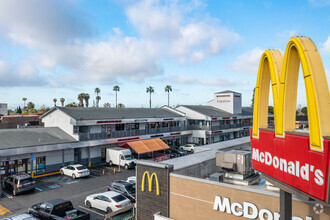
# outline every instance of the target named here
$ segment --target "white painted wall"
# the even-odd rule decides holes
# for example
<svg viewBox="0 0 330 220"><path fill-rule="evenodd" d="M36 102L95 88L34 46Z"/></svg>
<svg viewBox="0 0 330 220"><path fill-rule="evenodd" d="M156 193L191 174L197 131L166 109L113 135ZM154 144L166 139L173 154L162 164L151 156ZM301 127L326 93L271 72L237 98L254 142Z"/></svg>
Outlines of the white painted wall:
<svg viewBox="0 0 330 220"><path fill-rule="evenodd" d="M214 99L206 103L214 107L228 112L232 114L241 114L242 112L242 104L241 94L239 93L221 93L219 94L215 93L214 95Z"/></svg>
<svg viewBox="0 0 330 220"><path fill-rule="evenodd" d="M8 115L8 108L6 103L0 103L0 114L5 116Z"/></svg>
<svg viewBox="0 0 330 220"><path fill-rule="evenodd" d="M42 122L43 122L45 127L58 127L60 128L71 136L77 140L79 139L78 134L73 134L73 126L70 122L70 118L72 118L58 109L56 109L56 110L42 118Z"/></svg>

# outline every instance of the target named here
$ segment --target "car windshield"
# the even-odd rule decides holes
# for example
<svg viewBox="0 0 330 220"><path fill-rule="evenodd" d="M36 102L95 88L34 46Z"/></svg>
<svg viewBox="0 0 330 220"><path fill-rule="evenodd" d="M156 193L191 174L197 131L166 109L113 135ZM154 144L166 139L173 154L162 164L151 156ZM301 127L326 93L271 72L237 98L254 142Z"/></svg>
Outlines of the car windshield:
<svg viewBox="0 0 330 220"><path fill-rule="evenodd" d="M131 184L130 185L126 185L125 187L128 193L133 194L135 193L135 185Z"/></svg>
<svg viewBox="0 0 330 220"><path fill-rule="evenodd" d="M116 202L120 202L126 199L125 197L121 195L116 195L118 196L112 197L112 201L113 200Z"/></svg>
<svg viewBox="0 0 330 220"><path fill-rule="evenodd" d="M79 166L78 165L77 170L85 170L87 168L83 166Z"/></svg>
<svg viewBox="0 0 330 220"><path fill-rule="evenodd" d="M31 178L25 178L27 179L22 179L20 180L20 184L24 184L32 182L34 180Z"/></svg>
<svg viewBox="0 0 330 220"><path fill-rule="evenodd" d="M131 155L125 155L125 159L127 160L131 160L135 158Z"/></svg>

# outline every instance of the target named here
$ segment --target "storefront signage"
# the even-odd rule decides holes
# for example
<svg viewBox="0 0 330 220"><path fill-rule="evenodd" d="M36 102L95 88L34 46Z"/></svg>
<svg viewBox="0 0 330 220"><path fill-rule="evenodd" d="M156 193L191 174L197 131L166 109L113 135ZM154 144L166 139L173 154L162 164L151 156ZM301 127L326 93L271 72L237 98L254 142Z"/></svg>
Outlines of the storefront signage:
<svg viewBox="0 0 330 220"><path fill-rule="evenodd" d="M280 219L280 213L276 212L273 212L268 209L260 209L254 204L250 202L243 202L243 204L235 202L231 203L229 198L225 197L222 200L221 196L216 196L215 199L213 209L214 210L234 215L238 217L243 217L249 219L257 219L263 220L267 219L278 220ZM292 220L304 220L303 218L295 216L294 217L293 215ZM308 216L306 216L305 220L312 220L312 217Z"/></svg>
<svg viewBox="0 0 330 220"><path fill-rule="evenodd" d="M108 123L106 124L111 123L120 123L123 121L121 120L113 120L109 121L97 121L97 124L101 124Z"/></svg>
<svg viewBox="0 0 330 220"><path fill-rule="evenodd" d="M155 177L156 189L156 194L159 195L159 183L158 178L156 173L152 173L152 175L150 176L148 171L145 171L142 177L142 181L141 190L144 191L145 187L145 177L147 177L148 181L149 192L153 191L152 190L152 185L153 177Z"/></svg>
<svg viewBox="0 0 330 220"><path fill-rule="evenodd" d="M170 121L174 120L174 118L164 118L163 121Z"/></svg>
<svg viewBox="0 0 330 220"><path fill-rule="evenodd" d="M283 59L280 51L276 50L266 50L263 54L260 61L256 86L255 90L254 109L253 127L251 133L252 164L255 169L271 177L275 180L297 191L318 200L329 203L329 167L330 153L329 151L330 139L325 138L330 135L330 96L326 77L321 58L315 45L312 40L306 37L292 37L288 43ZM299 133L295 131L296 115L297 85L299 70L299 63L301 65L306 91L309 125L309 133ZM275 131L265 130L268 126L268 114L269 84L271 84L273 96Z"/></svg>
<svg viewBox="0 0 330 220"><path fill-rule="evenodd" d="M138 122L147 122L149 120L147 119L136 119L133 121Z"/></svg>

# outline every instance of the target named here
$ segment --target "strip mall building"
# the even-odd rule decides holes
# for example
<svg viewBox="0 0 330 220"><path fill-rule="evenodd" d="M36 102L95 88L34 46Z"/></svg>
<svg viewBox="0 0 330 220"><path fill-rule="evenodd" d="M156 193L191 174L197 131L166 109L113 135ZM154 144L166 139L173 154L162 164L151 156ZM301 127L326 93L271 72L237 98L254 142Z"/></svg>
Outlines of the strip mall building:
<svg viewBox="0 0 330 220"><path fill-rule="evenodd" d="M5 129L0 129L0 172L2 176L18 172L38 173L58 171L61 166L75 163L88 164L97 164L105 161L105 153L107 148L120 146L127 142L132 141L159 138L170 146L179 146L189 143L197 143L201 145L224 142L228 140L249 136L249 129L252 124L252 108L241 107L241 94L229 90L214 94L214 99L205 105L195 106L181 106L175 109L167 107L149 109L149 108L70 108L56 107L40 117L45 127L39 128Z"/></svg>

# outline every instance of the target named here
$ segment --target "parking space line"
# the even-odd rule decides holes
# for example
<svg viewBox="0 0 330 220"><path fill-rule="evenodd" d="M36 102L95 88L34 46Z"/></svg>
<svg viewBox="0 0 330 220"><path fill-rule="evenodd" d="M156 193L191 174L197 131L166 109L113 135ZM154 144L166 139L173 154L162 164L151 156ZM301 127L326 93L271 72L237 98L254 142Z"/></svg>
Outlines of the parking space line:
<svg viewBox="0 0 330 220"><path fill-rule="evenodd" d="M2 192L7 198L12 199L13 197L6 192L4 191Z"/></svg>
<svg viewBox="0 0 330 220"><path fill-rule="evenodd" d="M88 208L82 206L78 206L81 208L89 211L101 216L103 217L105 216L101 214Z"/></svg>
<svg viewBox="0 0 330 220"><path fill-rule="evenodd" d="M10 213L11 213L11 211L0 205L0 215L4 215Z"/></svg>
<svg viewBox="0 0 330 220"><path fill-rule="evenodd" d="M35 189L39 191L43 191L44 190L38 187L35 187Z"/></svg>
<svg viewBox="0 0 330 220"><path fill-rule="evenodd" d="M68 184L68 183L71 179L70 177L67 182L64 184Z"/></svg>

